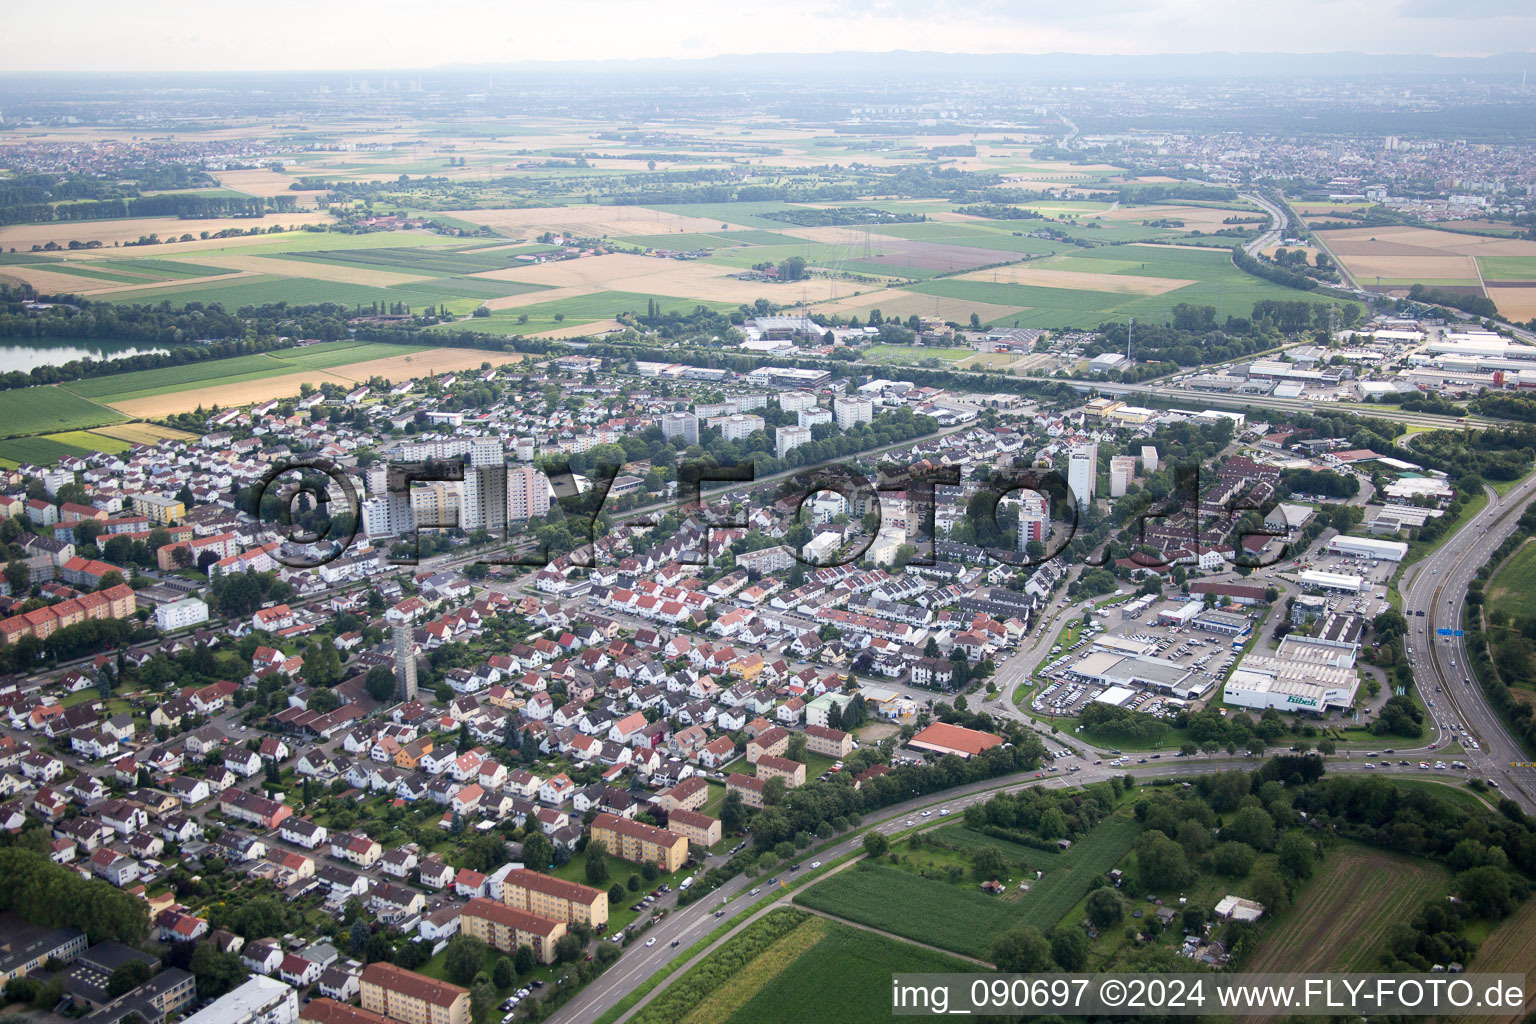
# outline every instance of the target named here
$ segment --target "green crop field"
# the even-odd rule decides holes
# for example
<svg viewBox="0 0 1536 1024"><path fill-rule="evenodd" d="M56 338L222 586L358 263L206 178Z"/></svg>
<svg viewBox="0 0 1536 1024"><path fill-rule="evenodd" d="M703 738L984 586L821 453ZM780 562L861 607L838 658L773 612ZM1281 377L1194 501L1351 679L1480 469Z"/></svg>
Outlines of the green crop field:
<svg viewBox="0 0 1536 1024"><path fill-rule="evenodd" d="M127 451L131 446L131 442L84 430L75 430L41 436L44 440L75 447L85 452L94 452L98 451L113 454Z"/></svg>
<svg viewBox="0 0 1536 1024"><path fill-rule="evenodd" d="M1232 266L1229 253L1187 248L1109 246L1086 250L1075 249L1064 255L1031 262L1029 268L1134 276L1185 279L1193 282L1157 296L1008 283L1008 267L998 270L998 282L951 279L940 279L907 286L908 290L960 299L1029 308L999 319L1029 327L1088 327L1134 315L1139 322L1164 323L1174 305L1186 303L1216 307L1218 318L1249 315L1255 303L1262 300L1332 302L1325 296L1284 287L1249 275Z"/></svg>
<svg viewBox="0 0 1536 1024"><path fill-rule="evenodd" d="M296 367L312 369L325 369L370 360L410 354L427 350L428 346L405 345L384 343L331 342L295 349L285 349L271 355Z"/></svg>
<svg viewBox="0 0 1536 1024"><path fill-rule="evenodd" d="M190 387L230 383L293 372L298 368L265 352L244 356L185 364L177 366L90 378L70 383L67 390L77 395L108 402L178 391ZM98 424L76 424L81 426Z"/></svg>
<svg viewBox="0 0 1536 1024"><path fill-rule="evenodd" d="M988 958L992 942L1003 932L1022 924L1032 924L1046 932L1059 923L1095 881L1128 853L1140 829L1126 817L1109 818L1064 853L1055 854L1020 845L995 840L957 825L938 829L939 836L965 847L995 844L1022 874L1042 871L1042 877L1030 880L1030 892L995 896L983 893L968 871L956 882L925 878L917 873L925 859L958 860L950 851L899 844L896 851L904 857L901 867L865 862L815 885L794 898L798 904L888 932L978 958ZM891 892L902 892L901 901L891 901Z"/></svg>
<svg viewBox="0 0 1536 1024"><path fill-rule="evenodd" d="M35 463L41 465L48 465L65 456L83 456L89 454L91 450L37 436L0 440L0 459L15 463Z"/></svg>
<svg viewBox="0 0 1536 1024"><path fill-rule="evenodd" d="M825 922L825 933L821 940L767 982L728 1018L725 1024L802 1024L807 1021L869 1021L885 1018L891 1009L890 978L893 973L947 973L974 970L976 966L949 956L834 922Z"/></svg>
<svg viewBox="0 0 1536 1024"><path fill-rule="evenodd" d="M439 325L436 329L460 331L465 330L489 334L528 334L609 319L622 312L643 312L647 307L647 302L653 299L663 311L689 312L701 304L719 310L735 309L735 304L663 297L626 292L605 291L542 303L494 311L488 316ZM563 317L559 322L554 319L557 314ZM518 323L526 315L527 323Z"/></svg>
<svg viewBox="0 0 1536 1024"><path fill-rule="evenodd" d="M11 436L51 433L123 422L127 417L56 386L14 389L6 391L0 401L4 405L5 415L0 431Z"/></svg>
<svg viewBox="0 0 1536 1024"><path fill-rule="evenodd" d="M993 940L1019 922L1018 908L972 886L966 889L940 881L929 880L891 866L864 862L814 885L794 897L794 903L863 925L981 959L988 958Z"/></svg>
<svg viewBox="0 0 1536 1024"><path fill-rule="evenodd" d="M1530 607L1530 595L1536 592L1536 544L1528 542L1506 561L1488 583L1485 602L1489 610L1503 610L1512 615L1528 615Z"/></svg>
<svg viewBox="0 0 1536 1024"><path fill-rule="evenodd" d="M891 972L936 973L962 971L975 967L959 959L796 910L777 909L742 930L668 985L633 1017L635 1024L670 1024L680 1021L702 1024L800 1024L805 1021L866 1021L889 1012Z"/></svg>
<svg viewBox="0 0 1536 1024"><path fill-rule="evenodd" d="M519 265L517 256L553 251L553 246L531 246L518 248L493 248L487 251L410 248L382 248L367 250L344 249L282 254L283 258L306 262L321 262L354 266L374 267L384 271L433 274L438 277L503 269Z"/></svg>

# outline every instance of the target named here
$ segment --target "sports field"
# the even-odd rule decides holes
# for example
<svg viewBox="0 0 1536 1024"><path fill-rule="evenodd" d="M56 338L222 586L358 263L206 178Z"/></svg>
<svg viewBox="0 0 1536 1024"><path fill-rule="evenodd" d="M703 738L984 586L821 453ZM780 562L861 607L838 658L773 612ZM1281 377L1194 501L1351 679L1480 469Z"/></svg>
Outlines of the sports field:
<svg viewBox="0 0 1536 1024"><path fill-rule="evenodd" d="M1409 913L1449 885L1446 869L1430 861L1348 843L1331 850L1243 967L1252 972L1362 971L1378 969L1389 933Z"/></svg>

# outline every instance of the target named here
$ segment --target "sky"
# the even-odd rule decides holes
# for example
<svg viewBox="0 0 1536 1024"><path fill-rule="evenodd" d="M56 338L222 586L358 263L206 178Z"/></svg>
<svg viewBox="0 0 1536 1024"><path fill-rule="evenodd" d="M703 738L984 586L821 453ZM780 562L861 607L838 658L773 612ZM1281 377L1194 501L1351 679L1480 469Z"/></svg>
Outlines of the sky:
<svg viewBox="0 0 1536 1024"><path fill-rule="evenodd" d="M1095 0L1091 3L1032 0L776 0L767 4L709 0L454 0L430 5L414 0L267 0L249 7L227 3L188 4L185 0L59 0L11 5L0 28L1 63L7 71L100 71L400 69L545 60L704 57L743 53L926 50L960 53L1037 53L1152 54L1220 51L1418 53L1463 56L1536 50L1536 5L1527 0L1290 0L1258 4L1228 0Z"/></svg>

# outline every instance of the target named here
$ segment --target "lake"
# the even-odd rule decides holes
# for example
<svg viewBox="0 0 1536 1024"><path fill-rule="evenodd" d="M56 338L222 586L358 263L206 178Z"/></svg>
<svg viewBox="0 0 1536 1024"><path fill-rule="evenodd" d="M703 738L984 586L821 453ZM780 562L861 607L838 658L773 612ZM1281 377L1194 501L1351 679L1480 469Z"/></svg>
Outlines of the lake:
<svg viewBox="0 0 1536 1024"><path fill-rule="evenodd" d="M88 339L50 338L0 338L0 372L20 371L27 372L38 366L51 365L59 366L74 360L89 358L97 360L119 358L142 354L168 352L167 347L135 342Z"/></svg>

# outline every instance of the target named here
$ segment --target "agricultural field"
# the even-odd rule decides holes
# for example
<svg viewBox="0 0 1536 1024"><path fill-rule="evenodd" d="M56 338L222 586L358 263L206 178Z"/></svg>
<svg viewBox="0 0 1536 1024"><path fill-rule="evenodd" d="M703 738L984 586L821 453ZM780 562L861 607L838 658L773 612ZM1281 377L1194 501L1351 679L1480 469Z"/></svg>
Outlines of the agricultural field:
<svg viewBox="0 0 1536 1024"><path fill-rule="evenodd" d="M197 436L184 431L149 423L135 422L126 422L119 424L95 429L89 432L104 437L126 441L131 443L154 444L163 439L190 439Z"/></svg>
<svg viewBox="0 0 1536 1024"><path fill-rule="evenodd" d="M4 392L3 402L5 408L4 433L11 436L52 433L113 424L128 418L102 404L56 386L15 389Z"/></svg>
<svg viewBox="0 0 1536 1024"><path fill-rule="evenodd" d="M1536 592L1536 544L1527 542L1499 567L1495 575L1489 580L1485 595L1485 605L1489 611L1502 610L1512 615L1523 615L1529 612L1530 595Z"/></svg>
<svg viewBox="0 0 1536 1024"><path fill-rule="evenodd" d="M976 958L987 959L992 942L1002 933L1021 924L1032 924L1046 932L1056 925L1088 891L1092 883L1124 857L1139 831L1135 823L1124 816L1105 821L1064 853L1057 854L984 836L957 823L936 830L936 836L961 847L998 846L1008 861L1021 867L1021 877L1041 870L1041 878L1030 878L1031 890L1020 894L1015 887L1019 879L1004 880L1011 890L999 897L985 894L970 873L968 855L928 845L914 847L908 841L892 847L900 863L865 861L807 889L794 898L798 904L877 929ZM949 863L965 868L955 881L922 876L924 870L938 877ZM893 903L889 894L899 891L904 897Z"/></svg>
<svg viewBox="0 0 1536 1024"><path fill-rule="evenodd" d="M1480 945L1470 969L1483 973L1528 973L1532 963L1536 961L1536 900L1527 899L1514 914L1502 922ZM1485 1014L1443 1018L1450 1024L1488 1024L1491 1020L1502 1024L1512 1024L1523 1019L1536 1005L1536 994L1528 991L1526 1003L1522 1009L1503 1017Z"/></svg>
<svg viewBox="0 0 1536 1024"><path fill-rule="evenodd" d="M1389 932L1400 921L1405 909L1410 912L1448 886L1448 875L1443 867L1425 860L1348 843L1330 851L1287 911L1274 923L1243 969L1254 972L1363 971L1379 969L1379 954L1384 951Z"/></svg>
<svg viewBox="0 0 1536 1024"><path fill-rule="evenodd" d="M1231 264L1229 251L1147 245L1129 245L1079 250L1017 266L904 286L906 291L1017 308L1019 313L982 319L989 325L1050 328L1087 327L1132 316L1144 322L1162 322L1175 304L1190 303L1216 307L1219 320L1228 315L1247 316L1256 302L1267 299L1286 301L1329 301L1321 296L1300 292L1247 275Z"/></svg>
<svg viewBox="0 0 1536 1024"><path fill-rule="evenodd" d="M131 444L127 441L90 431L76 430L41 436L43 440L71 446L86 452L97 451L114 454L129 450Z"/></svg>
<svg viewBox="0 0 1536 1024"><path fill-rule="evenodd" d="M189 363L176 366L89 378L69 383L66 389L75 395L109 404L146 395L165 393L206 384L227 382L233 379L258 379L291 372L292 367L267 352L232 358Z"/></svg>
<svg viewBox="0 0 1536 1024"><path fill-rule="evenodd" d="M1327 230L1319 235L1361 287L1404 287L1417 283L1470 287L1494 300L1502 315L1518 321L1536 317L1536 242L1405 226L1378 226Z"/></svg>
<svg viewBox="0 0 1536 1024"><path fill-rule="evenodd" d="M675 980L633 1018L639 1024L797 1024L810 1020L841 1021L870 1020L889 1011L891 972L954 972L974 967L961 960L803 912L779 910L752 925L699 964Z"/></svg>

